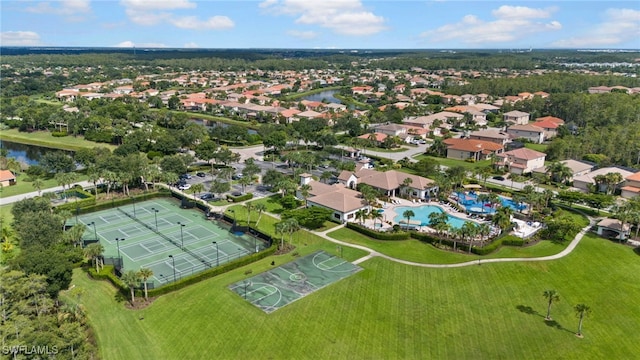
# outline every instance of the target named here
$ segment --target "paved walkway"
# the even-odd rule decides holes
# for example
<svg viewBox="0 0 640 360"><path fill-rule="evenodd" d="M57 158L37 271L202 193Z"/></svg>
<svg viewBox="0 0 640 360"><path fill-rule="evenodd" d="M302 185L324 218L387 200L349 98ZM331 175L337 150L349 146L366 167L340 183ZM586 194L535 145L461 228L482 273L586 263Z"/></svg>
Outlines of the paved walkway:
<svg viewBox="0 0 640 360"><path fill-rule="evenodd" d="M327 235L328 232L331 232L346 226L343 224L334 228L321 232L312 232L315 234L327 240L337 244L362 250L368 252L369 254L352 262L358 264L374 257L380 257L388 260L407 265L426 268L455 268L475 265L479 265L487 263L510 262L530 262L545 261L559 259L571 253L577 246L589 229L596 224L596 219L589 217L589 225L585 227L578 233L567 247L562 251L556 254L544 257L524 258L503 258L481 259L469 261L461 263L447 264L432 264L415 262L399 259L386 255L364 246L349 243L332 238Z"/></svg>
<svg viewBox="0 0 640 360"><path fill-rule="evenodd" d="M12 203L17 202L24 199L31 198L39 196L39 191L35 191L27 193L12 196L4 197L0 197L0 205L6 205ZM85 189L89 188L93 188L93 183L86 181L83 181L72 184L71 187L78 185L82 186ZM63 186L57 186L52 188L42 189L41 193L63 191Z"/></svg>

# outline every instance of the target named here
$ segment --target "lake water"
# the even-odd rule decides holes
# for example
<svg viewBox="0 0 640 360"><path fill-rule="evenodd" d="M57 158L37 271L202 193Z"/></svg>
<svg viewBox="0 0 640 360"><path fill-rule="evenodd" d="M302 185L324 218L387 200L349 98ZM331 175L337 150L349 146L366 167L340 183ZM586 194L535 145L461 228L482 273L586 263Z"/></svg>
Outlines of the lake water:
<svg viewBox="0 0 640 360"><path fill-rule="evenodd" d="M17 159L19 162L24 163L31 165L37 164L41 156L48 151L52 149L36 146L16 143L0 140L0 148L8 150L8 157Z"/></svg>
<svg viewBox="0 0 640 360"><path fill-rule="evenodd" d="M33 145L17 143L8 141L0 140L0 148L8 150L8 158L14 158L20 162L29 165L37 165L42 155L48 152L55 151L63 151L73 156L74 152L70 151L55 149Z"/></svg>
<svg viewBox="0 0 640 360"><path fill-rule="evenodd" d="M328 91L323 91L319 93L314 94L303 97L303 99L311 101L316 101L321 102L325 100L331 103L335 103L342 104L342 102L338 99L333 96L335 94L339 91L337 90L326 90Z"/></svg>

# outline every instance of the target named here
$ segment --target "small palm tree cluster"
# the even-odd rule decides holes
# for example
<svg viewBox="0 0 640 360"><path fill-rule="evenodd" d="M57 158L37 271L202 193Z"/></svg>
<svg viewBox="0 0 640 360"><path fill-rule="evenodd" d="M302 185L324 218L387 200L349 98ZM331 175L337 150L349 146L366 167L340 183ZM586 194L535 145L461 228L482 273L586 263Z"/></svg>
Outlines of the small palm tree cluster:
<svg viewBox="0 0 640 360"><path fill-rule="evenodd" d="M147 280L153 275L153 271L148 268L142 268L138 271L130 270L121 275L121 279L124 283L130 290L131 298L130 300L132 305L134 304L135 300L135 289L139 284L142 280L144 287L145 301L148 301L148 291Z"/></svg>
<svg viewBox="0 0 640 360"><path fill-rule="evenodd" d="M591 313L591 308L583 303L579 303L574 306L574 311L577 317L579 318L578 329L576 336L581 337L583 336L582 331L583 320ZM547 301L547 312L545 317L545 321L551 321L551 310L552 304L560 301L560 295L556 290L550 289L543 292L543 296Z"/></svg>

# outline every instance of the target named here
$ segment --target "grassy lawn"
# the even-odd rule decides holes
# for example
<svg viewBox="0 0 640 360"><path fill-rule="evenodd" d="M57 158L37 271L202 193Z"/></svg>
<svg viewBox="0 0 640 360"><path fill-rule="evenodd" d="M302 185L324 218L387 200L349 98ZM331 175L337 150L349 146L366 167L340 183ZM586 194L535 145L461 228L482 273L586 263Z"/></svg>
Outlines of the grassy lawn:
<svg viewBox="0 0 640 360"><path fill-rule="evenodd" d="M12 196L31 192L38 191L32 186L32 182L23 180L28 176L24 174L18 174L17 181L16 185L11 186L3 187L1 192L1 196L4 197ZM49 179L43 179L42 193L47 192L48 187L49 188L60 186L54 178ZM77 181L83 181L88 179L87 175L76 173L77 177Z"/></svg>
<svg viewBox="0 0 640 360"><path fill-rule="evenodd" d="M478 255L459 252L457 253L441 250L430 244L424 243L414 239L399 241L386 241L373 239L350 229L344 228L328 233L328 236L346 242L366 246L379 252L399 259L421 263L447 264L464 262L479 259ZM481 258L533 257L547 256L555 254L563 250L567 246L569 242L562 244L554 243L550 241L541 241L533 245L525 247L518 247L504 246L492 253Z"/></svg>
<svg viewBox="0 0 640 360"><path fill-rule="evenodd" d="M113 150L117 146L108 144L95 142L86 140L82 137L75 137L71 136L61 137L53 137L49 131L40 131L28 133L24 132L20 132L16 129L0 130L0 136L3 140L52 148L68 150L74 151L83 148L105 147Z"/></svg>
<svg viewBox="0 0 640 360"><path fill-rule="evenodd" d="M524 143L525 147L533 150L541 152L545 152L548 146L547 144L540 144L528 143Z"/></svg>
<svg viewBox="0 0 640 360"><path fill-rule="evenodd" d="M243 279L248 267L255 274L268 268L273 259L277 265L293 259L291 255L276 256L205 281L160 298L144 310L132 311L117 302L113 288L105 282L91 281L79 269L74 272L73 285L85 290L81 300L85 307L103 359L188 359L201 358L342 359L397 358L414 359L628 359L637 357L638 345L635 335L640 318L637 308L640 289L637 285L637 275L640 271L640 259L631 249L588 235L571 255L559 260L550 262L489 264L451 269L426 269L408 266L377 258L362 263L363 271L331 285L268 315L243 300L228 289L229 284ZM592 308L592 314L585 319L582 340L574 335L578 322L572 306L583 302ZM553 322L544 322L546 306L542 291L556 288L562 299L552 307ZM335 246L326 242L301 249L303 254L321 247L335 254Z"/></svg>
<svg viewBox="0 0 640 360"><path fill-rule="evenodd" d="M423 158L431 159L437 162L441 165L448 167L461 166L470 171L474 169L489 166L491 165L491 160L485 160L474 162L468 162L461 160L452 159L436 157L428 155L421 154L421 155L414 156L414 159L419 160Z"/></svg>

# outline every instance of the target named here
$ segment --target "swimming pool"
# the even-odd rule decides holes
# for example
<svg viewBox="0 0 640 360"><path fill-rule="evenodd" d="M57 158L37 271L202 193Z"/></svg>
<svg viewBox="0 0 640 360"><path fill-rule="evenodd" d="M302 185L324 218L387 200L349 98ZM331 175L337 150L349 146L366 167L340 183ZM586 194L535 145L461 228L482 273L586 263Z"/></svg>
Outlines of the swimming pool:
<svg viewBox="0 0 640 360"><path fill-rule="evenodd" d="M456 194L459 200L458 202L465 207L467 211L475 213L481 213L492 214L497 210L488 203L484 203L477 200L477 194L473 193L464 194L464 193L457 192ZM526 204L521 204L515 203L512 199L500 196L499 197L502 206L511 208L517 211L520 211L526 208Z"/></svg>
<svg viewBox="0 0 640 360"><path fill-rule="evenodd" d="M400 224L401 219L402 220L406 221L406 217L402 215L406 210L410 210L414 212L415 216L411 218L411 221L421 221L421 226L429 226L429 215L434 212L445 212L441 207L432 205L423 205L418 207L409 207L405 206L397 207L394 210L397 214L395 218L394 217L394 222ZM448 223L451 227L456 228L461 228L466 220L452 216L448 214Z"/></svg>

